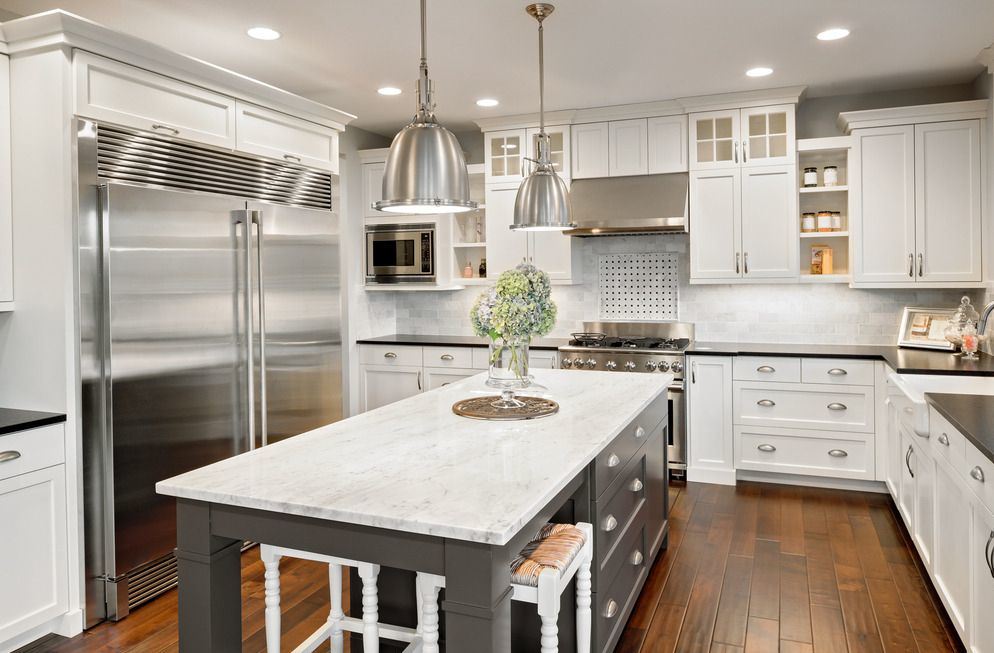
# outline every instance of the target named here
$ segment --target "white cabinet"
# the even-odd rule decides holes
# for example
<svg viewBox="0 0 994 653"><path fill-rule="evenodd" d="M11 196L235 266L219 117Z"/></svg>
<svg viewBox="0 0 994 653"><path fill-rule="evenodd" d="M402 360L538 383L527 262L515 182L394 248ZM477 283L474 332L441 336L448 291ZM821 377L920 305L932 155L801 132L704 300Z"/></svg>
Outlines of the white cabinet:
<svg viewBox="0 0 994 653"><path fill-rule="evenodd" d="M795 126L795 108L793 104L695 113L690 115L690 170L701 170L742 166L747 167L795 164L796 145Z"/></svg>
<svg viewBox="0 0 994 653"><path fill-rule="evenodd" d="M76 50L73 57L73 66L75 79L75 114L82 116L229 148L236 147L236 121L235 100L208 90L112 60Z"/></svg>
<svg viewBox="0 0 994 653"><path fill-rule="evenodd" d="M982 160L980 119L854 129L855 145L850 183L853 201L850 219L854 259L854 283L866 287L925 283L933 286L978 283L982 280Z"/></svg>
<svg viewBox="0 0 994 653"><path fill-rule="evenodd" d="M935 462L923 446L924 442L917 438L912 444L913 448L913 453L911 461L914 472L914 527L911 535L926 566L933 565L933 555L935 520L935 479L936 475Z"/></svg>
<svg viewBox="0 0 994 653"><path fill-rule="evenodd" d="M5 55L0 55L0 311L4 311L11 306L14 299L13 278L13 245L11 191L12 180L10 130L10 81L9 58Z"/></svg>
<svg viewBox="0 0 994 653"><path fill-rule="evenodd" d="M982 266L982 216L981 133L979 120L957 121L915 125L915 207L918 280L928 282L981 282Z"/></svg>
<svg viewBox="0 0 994 653"><path fill-rule="evenodd" d="M468 368L446 368L424 367L424 390L433 390L474 375L479 373L479 370Z"/></svg>
<svg viewBox="0 0 994 653"><path fill-rule="evenodd" d="M420 393L423 389L423 371L421 366L383 366L360 364L359 373L360 411L366 411L375 409Z"/></svg>
<svg viewBox="0 0 994 653"><path fill-rule="evenodd" d="M972 571L970 628L969 641L969 650L973 653L988 653L994 650L994 620L991 615L991 606L994 606L994 564L990 561L994 550L994 517L985 507L973 502L973 524L970 551L970 558Z"/></svg>
<svg viewBox="0 0 994 653"><path fill-rule="evenodd" d="M485 183L495 183L513 181L519 181L523 179L525 150L527 141L527 134L525 128L485 133L484 143L486 167L485 174Z"/></svg>
<svg viewBox="0 0 994 653"><path fill-rule="evenodd" d="M887 406L886 456L884 468L885 472L885 482L893 499L896 503L899 499L903 465L903 455L904 451L897 413L898 407L889 397L885 402Z"/></svg>
<svg viewBox="0 0 994 653"><path fill-rule="evenodd" d="M362 170L363 198L363 213L364 217L371 218L383 217L391 214L386 214L373 208L373 204L382 199L382 184L385 167L385 162L363 163Z"/></svg>
<svg viewBox="0 0 994 653"><path fill-rule="evenodd" d="M609 122L574 125L571 128L571 145L572 179L605 177L609 176Z"/></svg>
<svg viewBox="0 0 994 653"><path fill-rule="evenodd" d="M648 174L648 144L647 119L632 119L634 120L614 121L608 123L609 129L608 143L609 147L608 177L643 175Z"/></svg>
<svg viewBox="0 0 994 653"><path fill-rule="evenodd" d="M952 465L937 462L935 480L935 539L932 560L933 574L937 589L944 600L949 616L960 633L965 634L970 602L970 534L972 516L969 490L964 487Z"/></svg>
<svg viewBox="0 0 994 653"><path fill-rule="evenodd" d="M236 149L250 153L338 173L339 160L338 132L334 129L244 102L236 102Z"/></svg>
<svg viewBox="0 0 994 653"><path fill-rule="evenodd" d="M691 211L690 232L691 280L715 280L792 279L797 277L797 241L798 233L796 179L796 168L792 165L755 168L731 168L696 170L690 174Z"/></svg>
<svg viewBox="0 0 994 653"><path fill-rule="evenodd" d="M914 526L915 474L914 469L915 461L914 457L915 453L912 443L912 437L902 425L899 429L901 446L901 455L903 464L901 470L901 478L898 489L897 507L909 531L913 532Z"/></svg>
<svg viewBox="0 0 994 653"><path fill-rule="evenodd" d="M570 129L569 125L546 126L546 133L549 137L550 145L550 159L553 167L560 177L567 179L571 179L570 164ZM539 156L538 147L539 128L528 128L526 132L528 147L528 157L537 160ZM526 164L525 169L530 172L531 166Z"/></svg>
<svg viewBox="0 0 994 653"><path fill-rule="evenodd" d="M688 120L686 115L651 117L647 120L648 160L648 174L658 174L684 172L688 171Z"/></svg>
<svg viewBox="0 0 994 653"><path fill-rule="evenodd" d="M688 461L687 478L691 481L731 484L736 484L733 457L732 411L732 362L730 357L712 356L688 356L689 383L686 387L688 407Z"/></svg>
<svg viewBox="0 0 994 653"><path fill-rule="evenodd" d="M703 170L738 166L741 159L739 152L740 144L739 110L726 110L691 114L689 118L690 128L690 170Z"/></svg>

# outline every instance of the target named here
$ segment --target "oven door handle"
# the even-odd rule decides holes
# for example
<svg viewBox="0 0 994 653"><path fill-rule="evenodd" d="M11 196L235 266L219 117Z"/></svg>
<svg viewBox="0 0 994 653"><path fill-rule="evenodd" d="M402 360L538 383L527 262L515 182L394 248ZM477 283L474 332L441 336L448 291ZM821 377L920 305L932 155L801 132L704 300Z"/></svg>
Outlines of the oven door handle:
<svg viewBox="0 0 994 653"><path fill-rule="evenodd" d="M683 393L685 390L685 384L684 380L674 380L668 387L668 392L677 393Z"/></svg>

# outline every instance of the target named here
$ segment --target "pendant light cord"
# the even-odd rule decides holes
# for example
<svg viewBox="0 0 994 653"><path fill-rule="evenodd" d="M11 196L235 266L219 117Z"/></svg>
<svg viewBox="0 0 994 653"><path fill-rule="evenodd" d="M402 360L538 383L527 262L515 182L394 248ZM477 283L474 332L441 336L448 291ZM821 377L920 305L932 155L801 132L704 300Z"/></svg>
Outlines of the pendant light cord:
<svg viewBox="0 0 994 653"><path fill-rule="evenodd" d="M434 109L432 85L428 75L427 54L427 23L426 0L420 0L421 39L421 55L419 71L418 92L418 111L414 120L424 122L434 122Z"/></svg>
<svg viewBox="0 0 994 653"><path fill-rule="evenodd" d="M422 69L427 69L427 40L426 25L427 21L426 14L426 0L421 0L420 5L421 37L421 58L420 65Z"/></svg>
<svg viewBox="0 0 994 653"><path fill-rule="evenodd" d="M540 97L540 138L545 138L544 105L544 30L542 21L540 18L538 31L539 35L539 75Z"/></svg>

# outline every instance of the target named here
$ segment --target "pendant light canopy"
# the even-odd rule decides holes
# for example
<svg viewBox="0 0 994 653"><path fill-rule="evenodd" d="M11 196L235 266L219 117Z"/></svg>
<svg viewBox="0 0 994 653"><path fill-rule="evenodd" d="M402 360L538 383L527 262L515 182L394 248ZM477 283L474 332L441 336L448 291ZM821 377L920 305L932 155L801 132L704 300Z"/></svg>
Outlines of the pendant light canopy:
<svg viewBox="0 0 994 653"><path fill-rule="evenodd" d="M451 213L467 211L477 208L477 203L470 200L468 174L462 150L455 136L436 121L434 114L433 86L428 76L426 40L426 0L421 0L421 46L420 75L417 87L417 112L412 122L395 136L386 161L382 189L382 200L373 204L376 210L399 213Z"/></svg>
<svg viewBox="0 0 994 653"><path fill-rule="evenodd" d="M526 12L538 21L539 49L540 129L538 136L538 155L533 172L522 182L516 197L513 222L510 228L514 230L560 231L577 227L572 221L568 191L565 183L557 174L551 162L549 135L545 132L544 111L544 57L543 20L553 12L555 6L545 3L537 3L526 6Z"/></svg>

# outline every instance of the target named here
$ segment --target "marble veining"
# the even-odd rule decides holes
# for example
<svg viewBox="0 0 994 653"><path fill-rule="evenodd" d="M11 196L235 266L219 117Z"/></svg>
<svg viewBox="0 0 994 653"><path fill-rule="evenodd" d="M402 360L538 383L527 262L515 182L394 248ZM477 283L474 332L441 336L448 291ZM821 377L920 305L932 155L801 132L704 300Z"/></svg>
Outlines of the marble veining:
<svg viewBox="0 0 994 653"><path fill-rule="evenodd" d="M543 419L513 422L492 422L460 418L451 412L452 403L473 393L491 393L482 374L157 483L157 492L178 497L498 545L505 544L615 438L633 418L664 393L672 378L669 374L634 374L590 371L534 370L534 376L562 406L558 414Z"/></svg>

